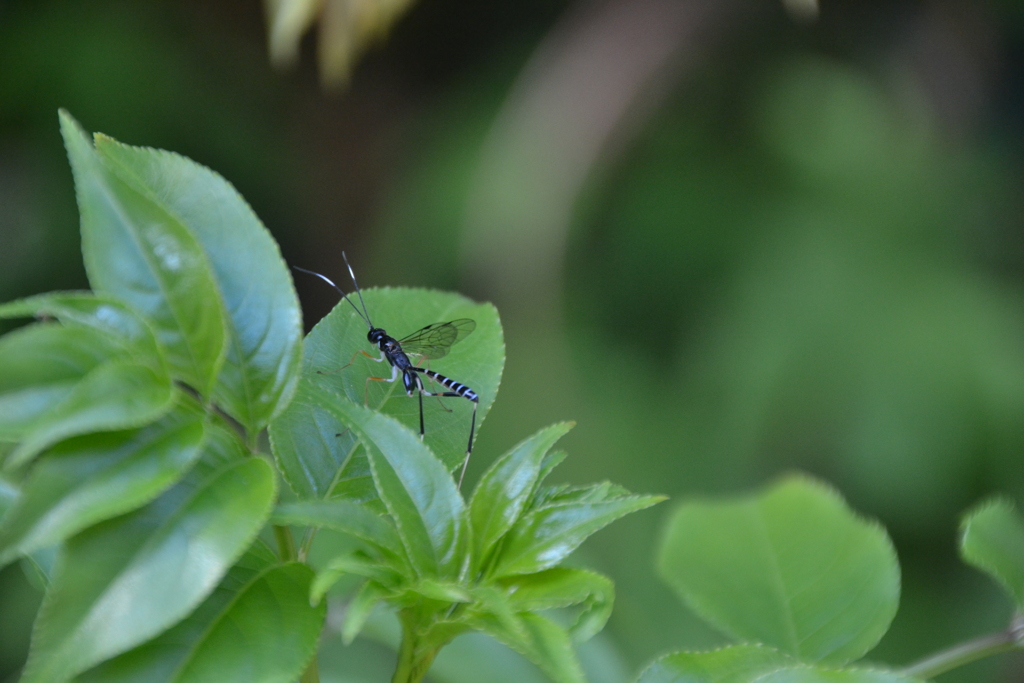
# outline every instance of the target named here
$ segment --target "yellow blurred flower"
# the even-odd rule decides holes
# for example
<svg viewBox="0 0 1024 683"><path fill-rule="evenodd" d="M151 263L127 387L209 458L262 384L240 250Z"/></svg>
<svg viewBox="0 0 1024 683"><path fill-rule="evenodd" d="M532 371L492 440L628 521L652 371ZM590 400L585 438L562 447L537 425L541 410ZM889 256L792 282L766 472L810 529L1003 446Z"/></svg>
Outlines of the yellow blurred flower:
<svg viewBox="0 0 1024 683"><path fill-rule="evenodd" d="M272 63L279 68L288 68L297 63L300 43L303 36L315 23L319 24L318 59L322 83L328 87L338 87L347 83L356 60L374 39L382 38L390 27L411 3L411 0L266 0L269 31L269 50Z"/></svg>

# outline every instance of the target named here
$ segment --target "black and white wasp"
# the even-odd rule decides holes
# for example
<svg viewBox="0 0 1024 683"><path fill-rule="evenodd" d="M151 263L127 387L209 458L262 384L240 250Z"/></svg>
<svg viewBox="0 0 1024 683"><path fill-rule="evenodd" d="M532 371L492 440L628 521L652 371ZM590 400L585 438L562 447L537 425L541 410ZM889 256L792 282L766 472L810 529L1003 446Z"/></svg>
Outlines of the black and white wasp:
<svg viewBox="0 0 1024 683"><path fill-rule="evenodd" d="M392 337L383 329L372 324L352 268L343 252L343 256L362 308L357 307L344 291L328 278L320 273L293 266L297 270L319 277L340 293L369 327L367 338L369 342L377 347L381 354L379 359L363 351L356 352L353 357L360 354L376 362L387 361L392 369L391 378L367 377L367 386L370 381L394 382L400 375L407 395L411 397L416 392L419 401L420 438L425 435L423 396L450 397L460 397L469 400L473 405L469 437L466 454L459 478L460 487L471 455L479 397L477 393L467 386L430 369L421 367L410 360L409 355L417 356L423 361L440 359L448 354L451 346L466 338L476 327L475 321L465 318L429 325L399 340ZM423 375L444 387L446 391L434 392L427 390L423 380Z"/></svg>

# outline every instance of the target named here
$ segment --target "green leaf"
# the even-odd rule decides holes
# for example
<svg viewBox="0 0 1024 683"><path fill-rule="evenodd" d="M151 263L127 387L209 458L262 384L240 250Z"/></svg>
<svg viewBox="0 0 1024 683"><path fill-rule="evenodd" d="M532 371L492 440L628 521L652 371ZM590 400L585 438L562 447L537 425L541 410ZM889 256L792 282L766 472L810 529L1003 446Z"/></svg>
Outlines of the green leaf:
<svg viewBox="0 0 1024 683"><path fill-rule="evenodd" d="M336 480L330 489L331 498L340 498L367 505L371 509L381 514L386 513L386 508L377 493L368 459L364 448L356 448L345 462L336 475ZM355 444L359 446L357 438Z"/></svg>
<svg viewBox="0 0 1024 683"><path fill-rule="evenodd" d="M246 588L214 623L201 642L193 649L187 662L171 680L177 683L222 683L226 681L244 681L254 683L290 683L301 673L315 653L319 636L326 613L326 603L311 607L308 597L313 571L302 563L290 563L269 570Z"/></svg>
<svg viewBox="0 0 1024 683"><path fill-rule="evenodd" d="M491 575L496 577L537 572L554 566L577 548L586 538L622 516L651 506L664 500L665 496L635 495L594 502L575 502L548 505L528 511L507 534L501 548Z"/></svg>
<svg viewBox="0 0 1024 683"><path fill-rule="evenodd" d="M472 526L476 561L483 564L492 549L520 517L527 506L537 485L544 457L556 441L572 428L573 423L560 423L546 428L526 439L496 461L485 473L474 491L470 506L470 519Z"/></svg>
<svg viewBox="0 0 1024 683"><path fill-rule="evenodd" d="M189 657L203 642L212 625L227 611L242 592L268 570L277 565L277 556L263 542L258 539L228 572L215 589L187 618L154 639L97 666L74 679L78 683L166 683L174 677Z"/></svg>
<svg viewBox="0 0 1024 683"><path fill-rule="evenodd" d="M93 288L100 294L108 294L126 303L149 320L175 373L204 396L209 396L223 361L228 341L224 308L211 266L198 241L179 220L149 198L129 186L105 165L90 143L85 133L67 113L60 114L62 132L74 175L82 228L82 247L86 270Z"/></svg>
<svg viewBox="0 0 1024 683"><path fill-rule="evenodd" d="M474 389L479 396L477 430L482 425L496 394L505 360L503 336L496 309L491 304L477 304L457 294L420 289L386 288L363 290L363 296L372 321L399 339L429 324L463 318L475 319L477 327L471 335L453 347L448 355L424 365ZM379 353L367 340L367 326L347 302L341 301L307 336L302 372L312 381L362 406L369 397L369 405L395 417L418 435L419 429L418 400L406 396L400 379L393 383L367 381L368 377L390 377L391 370L386 363L374 362L357 352L362 351L378 357ZM461 465L465 457L472 407L469 401L460 398L424 400L425 442L451 470ZM340 285L344 280L332 277Z"/></svg>
<svg viewBox="0 0 1024 683"><path fill-rule="evenodd" d="M391 417L368 409L318 388L321 404L329 407L335 417L353 431L366 448L375 484L379 495L395 523L407 557L418 575L454 578L462 568L466 552L465 505L449 472L420 439Z"/></svg>
<svg viewBox="0 0 1024 683"><path fill-rule="evenodd" d="M899 569L892 543L880 525L858 518L834 491L802 476L790 476L760 494L724 501L696 501L683 504L671 519L658 559L659 574L698 615L735 638L767 643L803 661L841 664L866 654L886 631L897 609L899 594Z"/></svg>
<svg viewBox="0 0 1024 683"><path fill-rule="evenodd" d="M353 554L333 558L318 572L311 587L310 602L314 604L319 603L330 588L342 577L348 575L354 575L374 580L378 584L391 587L397 586L405 577L390 566Z"/></svg>
<svg viewBox="0 0 1024 683"><path fill-rule="evenodd" d="M358 635L362 630L373 609L377 604L391 595L390 591L373 581L367 581L361 586L347 606L344 615L344 623L342 629L342 640L345 645L349 645Z"/></svg>
<svg viewBox="0 0 1024 683"><path fill-rule="evenodd" d="M517 628L509 628L503 620L491 619L480 619L475 621L474 627L490 635L500 642L517 651L535 664L553 680L559 683L585 683L585 678L572 646L569 636L563 628L542 616L530 613L522 613L515 617Z"/></svg>
<svg viewBox="0 0 1024 683"><path fill-rule="evenodd" d="M26 424L18 446L8 456L4 466L15 468L27 462L48 446L70 437L105 430L125 429L148 423L166 413L174 403L176 392L168 376L157 373L147 365L125 360L112 360L93 369L60 398Z"/></svg>
<svg viewBox="0 0 1024 683"><path fill-rule="evenodd" d="M37 324L23 327L0 338L0 440L18 441L31 432L34 423L68 396L79 382L94 369L119 356L120 351L116 343L107 336L85 328L67 328L57 324Z"/></svg>
<svg viewBox="0 0 1024 683"><path fill-rule="evenodd" d="M65 441L40 458L23 485L23 492L17 504L0 523L0 567L22 554L56 544L91 525L130 511L147 503L180 478L198 457L204 436L203 417L198 407L178 407L154 425L135 430L85 436Z"/></svg>
<svg viewBox="0 0 1024 683"><path fill-rule="evenodd" d="M96 138L96 152L128 185L181 222L200 243L212 266L217 285L226 307L229 342L226 361L217 379L213 399L252 433L261 430L288 401L295 390L302 354L302 313L289 273L276 242L234 187L217 173L182 156L166 151L127 146L100 134Z"/></svg>
<svg viewBox="0 0 1024 683"><path fill-rule="evenodd" d="M5 523L4 517L8 510L14 506L20 495L20 488L13 483L1 477L0 478L0 525Z"/></svg>
<svg viewBox="0 0 1024 683"><path fill-rule="evenodd" d="M1018 611L1024 611L1024 520L1017 512L1012 502L1004 499L995 499L982 503L965 516L961 525L960 552L965 561L987 573L1003 586L1015 601Z"/></svg>
<svg viewBox="0 0 1024 683"><path fill-rule="evenodd" d="M354 412L362 411L367 419L361 436L373 442L364 441L378 492L396 523L409 559L420 575L454 577L460 572L467 549L463 501L443 464L413 435L387 417L350 404L345 407ZM358 433L362 430L353 426Z"/></svg>
<svg viewBox="0 0 1024 683"><path fill-rule="evenodd" d="M364 455L354 454L359 443L354 433L338 420L328 405L323 404L323 392L307 378L303 376L289 405L270 425L269 433L272 450L285 480L300 499L320 499L328 496L341 480L352 478L352 469L362 470L354 476L362 482L356 499L363 501L367 496L376 497L368 462ZM338 401L338 397L332 395L331 401Z"/></svg>
<svg viewBox="0 0 1024 683"><path fill-rule="evenodd" d="M579 569L556 567L540 572L501 580L499 583L506 593L510 606L517 611L539 611L583 604L583 608L569 632L575 642L584 642L599 632L604 626L611 613L614 599L614 584L609 578L597 573Z"/></svg>
<svg viewBox="0 0 1024 683"><path fill-rule="evenodd" d="M21 558L20 565L28 581L41 593L47 592L56 562L59 546L49 546L35 551Z"/></svg>
<svg viewBox="0 0 1024 683"><path fill-rule="evenodd" d="M252 454L241 441L238 433L215 415L207 415L208 421L205 426L206 436L202 459L199 464L201 473L211 474L223 467L249 458Z"/></svg>
<svg viewBox="0 0 1024 683"><path fill-rule="evenodd" d="M423 578L408 586L406 594L406 600L410 606L422 605L423 599L436 601L444 603L466 603L471 602L473 598L471 593L461 585L454 583L434 580L429 578Z"/></svg>
<svg viewBox="0 0 1024 683"><path fill-rule="evenodd" d="M462 620L469 624L476 630L493 635L499 631L506 632L501 643L511 639L525 640L527 636L526 630L513 607L506 592L492 582L471 585L470 590L474 601L461 616Z"/></svg>
<svg viewBox="0 0 1024 683"><path fill-rule="evenodd" d="M680 652L661 657L648 667L638 678L637 683L883 683L922 683L919 679L902 676L882 670L858 669L831 670L797 663L784 653L764 645L742 644L707 652Z"/></svg>
<svg viewBox="0 0 1024 683"><path fill-rule="evenodd" d="M426 627L422 634L417 637L416 647L423 651L438 650L445 647L457 637L472 630L472 626L463 618L448 619L443 616L453 608L452 602L460 601L440 600L416 596L411 593L406 593L404 597L409 601L399 604L406 608L399 613L400 619L421 610L433 610L433 615L438 618L432 623L420 622ZM390 603L395 604L399 599L392 599Z"/></svg>
<svg viewBox="0 0 1024 683"><path fill-rule="evenodd" d="M57 319L66 325L79 325L105 333L122 344L125 351L134 354L137 360L148 361L158 368L163 366L164 358L153 331L144 319L124 304L110 297L99 296L89 292L52 292L26 298L0 305L0 318L11 318L35 316L49 316Z"/></svg>
<svg viewBox="0 0 1024 683"><path fill-rule="evenodd" d="M567 456L566 451L554 451L547 454L542 462L535 489L531 497L529 504L530 508L537 508L543 506L556 493L568 488L568 484L563 484L555 486L547 486L543 484L547 477L553 469L563 462Z"/></svg>
<svg viewBox="0 0 1024 683"><path fill-rule="evenodd" d="M804 665L773 672L757 679L757 683L926 683L921 679L913 678L886 671L867 669L853 669L831 670Z"/></svg>
<svg viewBox="0 0 1024 683"><path fill-rule="evenodd" d="M49 591L40 610L22 683L60 683L104 660L128 650L161 633L191 612L215 587L237 557L247 548L268 516L276 491L273 471L267 463L253 457L222 469L211 477L204 475L205 467L198 466L182 482L144 508L93 527L67 541L59 557ZM307 606L308 585L301 590Z"/></svg>
<svg viewBox="0 0 1024 683"><path fill-rule="evenodd" d="M706 652L678 652L661 657L645 669L638 678L637 683L750 683L761 680L761 676L795 663L791 657L773 648L751 644L740 644Z"/></svg>
<svg viewBox="0 0 1024 683"><path fill-rule="evenodd" d="M325 501L304 501L282 504L277 507L272 516L272 523L279 525L292 525L331 529L357 538L395 558L406 561L401 539L395 528L386 517L373 511L365 505L342 499L333 499Z"/></svg>
<svg viewBox="0 0 1024 683"><path fill-rule="evenodd" d="M542 505L561 505L571 503L581 503L600 502L615 499L629 495L629 491L618 485L606 481L598 483L577 487L565 485L560 485L556 487L551 487L545 496L545 501Z"/></svg>
<svg viewBox="0 0 1024 683"><path fill-rule="evenodd" d="M554 451L547 454L544 458L537 480L538 488L541 484L554 469L565 460L568 454L564 451Z"/></svg>

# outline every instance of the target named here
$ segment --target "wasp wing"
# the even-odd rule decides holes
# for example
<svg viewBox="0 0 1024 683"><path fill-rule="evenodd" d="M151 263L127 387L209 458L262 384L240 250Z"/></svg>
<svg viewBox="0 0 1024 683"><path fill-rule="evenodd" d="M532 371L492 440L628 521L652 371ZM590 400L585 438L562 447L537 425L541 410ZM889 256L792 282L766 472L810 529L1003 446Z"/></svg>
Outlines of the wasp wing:
<svg viewBox="0 0 1024 683"><path fill-rule="evenodd" d="M425 359L432 360L444 357L449 351L451 346L465 338L474 331L476 324L472 319L463 318L447 322L431 324L398 341L404 352L420 356Z"/></svg>

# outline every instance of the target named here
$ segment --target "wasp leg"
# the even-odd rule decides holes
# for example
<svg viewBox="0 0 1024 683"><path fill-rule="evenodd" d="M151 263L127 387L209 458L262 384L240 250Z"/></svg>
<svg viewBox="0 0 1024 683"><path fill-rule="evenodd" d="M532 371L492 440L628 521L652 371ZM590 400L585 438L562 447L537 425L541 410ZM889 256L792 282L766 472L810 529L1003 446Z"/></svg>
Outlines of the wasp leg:
<svg viewBox="0 0 1024 683"><path fill-rule="evenodd" d="M465 458L461 470L458 482L458 487L460 488L465 475L472 450L475 427L478 405L478 399L471 399L457 392L428 392L421 389L421 438L422 436L422 395L442 397L459 397L466 398L473 403L473 410L471 420L471 425Z"/></svg>
<svg viewBox="0 0 1024 683"><path fill-rule="evenodd" d="M369 405L368 396L368 387L370 381L377 381L391 383L397 379L398 373L398 369L396 366L392 366L392 374L390 378L384 378L371 376L367 378L364 384L364 405ZM383 361L383 358L379 359ZM371 357L369 358L376 360Z"/></svg>
<svg viewBox="0 0 1024 683"><path fill-rule="evenodd" d="M362 350L360 350L353 354L348 363L340 367L330 371L317 370L317 374L324 375L329 375L334 374L351 366L358 355L362 355L374 362L380 362L385 359L383 354L378 358L374 357Z"/></svg>
<svg viewBox="0 0 1024 683"><path fill-rule="evenodd" d="M442 399L443 396L447 396L449 394L441 393L435 393L427 392L427 395L430 396L436 397L438 402L442 409L449 413L454 411L446 405ZM428 378L433 382L437 383L437 380L428 374L427 373Z"/></svg>

